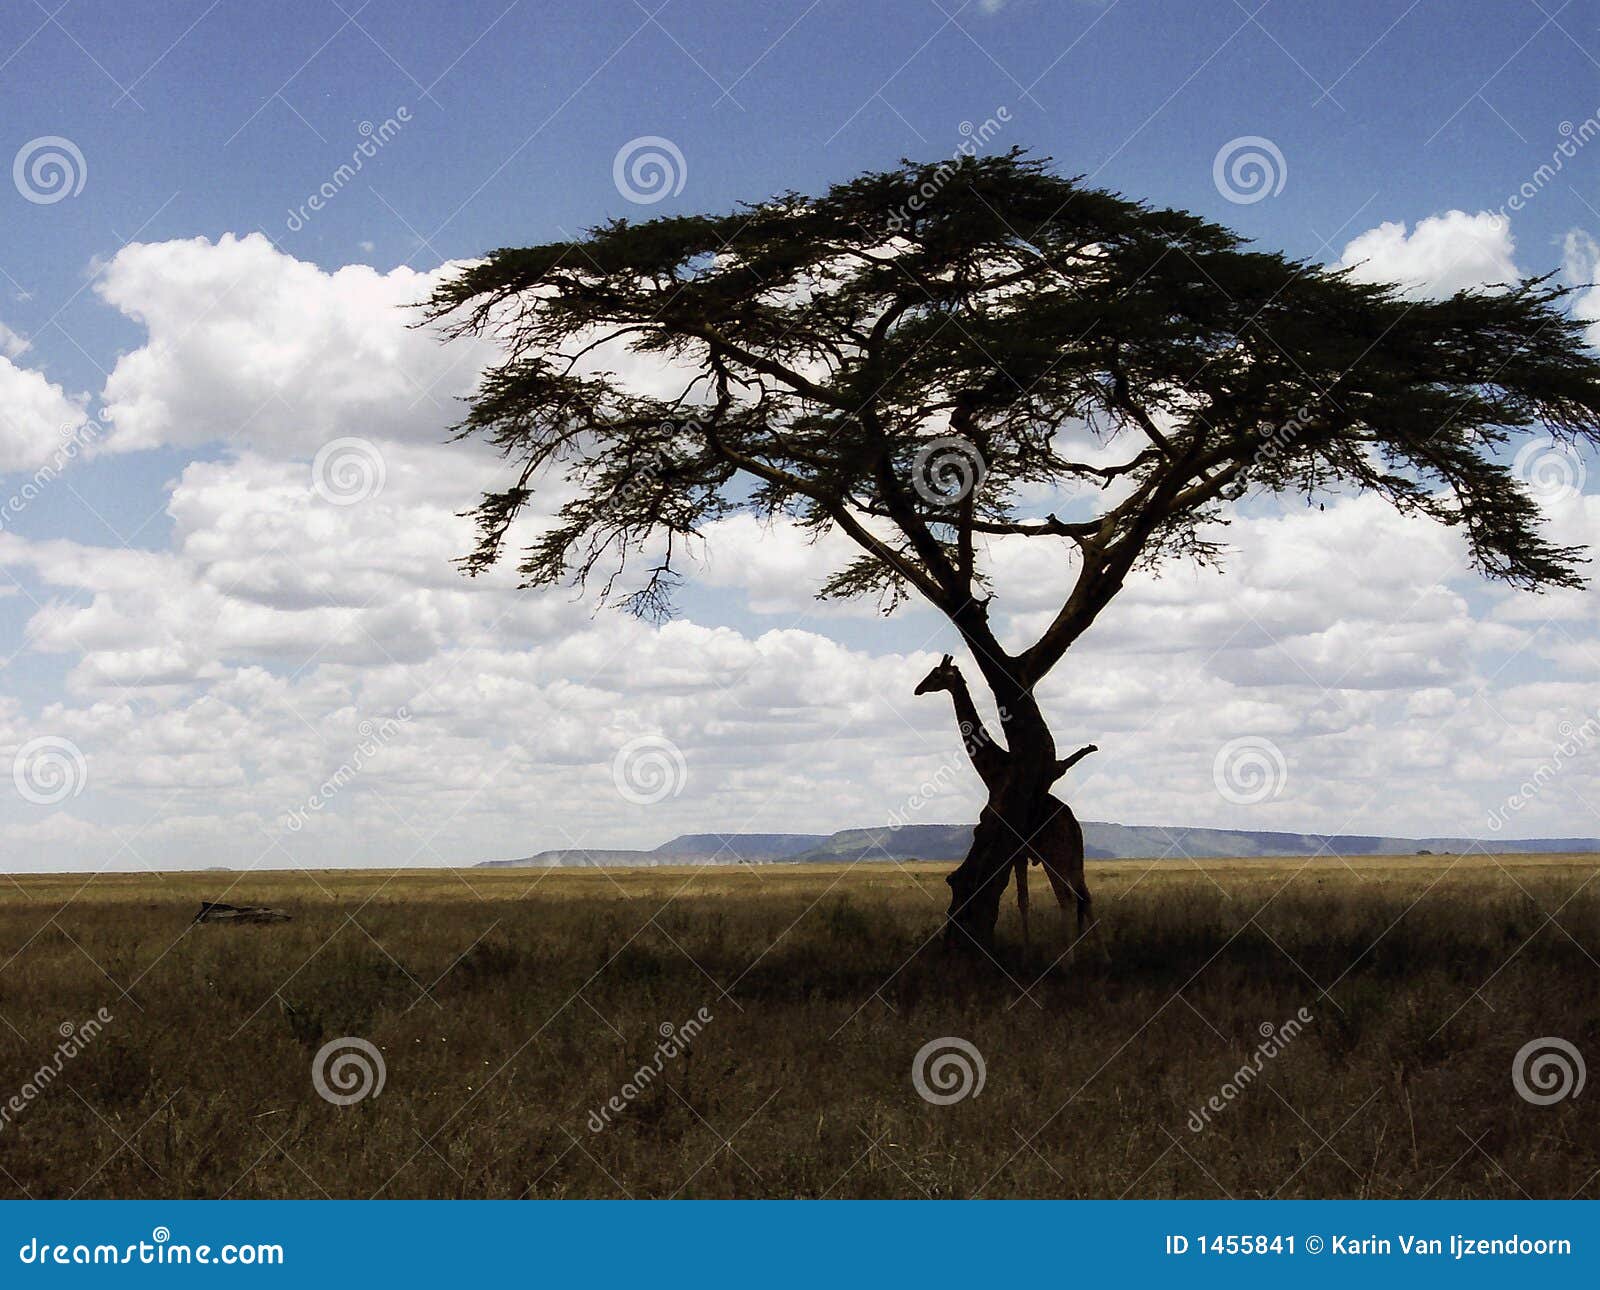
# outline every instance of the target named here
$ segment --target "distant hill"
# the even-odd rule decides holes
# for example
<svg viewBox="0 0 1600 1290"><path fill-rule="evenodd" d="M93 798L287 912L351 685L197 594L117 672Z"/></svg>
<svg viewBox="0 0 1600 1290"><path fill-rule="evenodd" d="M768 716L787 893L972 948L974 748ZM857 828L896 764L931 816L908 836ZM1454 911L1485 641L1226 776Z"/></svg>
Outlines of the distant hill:
<svg viewBox="0 0 1600 1290"><path fill-rule="evenodd" d="M928 824L841 830L823 839L818 845L794 858L796 862L850 862L862 860L959 859L965 855L973 834L973 825Z"/></svg>
<svg viewBox="0 0 1600 1290"><path fill-rule="evenodd" d="M1088 859L1233 858L1286 857L1317 855L1412 855L1424 850L1443 855L1486 850L1507 853L1600 853L1600 839L1586 838L1516 840L1433 837L1418 839L1356 835L1337 835L1260 831L1238 831L1170 826L1133 826L1085 820L1085 854ZM974 828L968 825L911 825L894 828L844 830L830 836L823 844L794 858L798 861L902 860L907 859L958 860L966 854Z"/></svg>
<svg viewBox="0 0 1600 1290"><path fill-rule="evenodd" d="M816 848L827 840L828 835L810 834L684 834L656 848L651 854L663 856L712 855L731 850L746 861L789 859Z"/></svg>
<svg viewBox="0 0 1600 1290"><path fill-rule="evenodd" d="M608 866L641 867L692 864L755 864L780 862L794 858L827 842L829 834L724 834L683 834L650 851L571 848L547 851L523 858L482 862L478 867L525 867Z"/></svg>
<svg viewBox="0 0 1600 1290"><path fill-rule="evenodd" d="M617 866L626 867L652 863L651 853L628 850L574 849L548 850L525 858L482 861L477 867L549 867L582 866L596 867ZM664 863L657 858L653 863Z"/></svg>
<svg viewBox="0 0 1600 1290"><path fill-rule="evenodd" d="M851 863L863 861L958 860L966 854L974 830L972 825L932 824L842 830L832 834L683 834L652 850L601 850L574 848L548 851L524 858L483 862L482 867L654 866L696 864ZM1088 859L1186 859L1289 857L1325 854L1340 856L1442 854L1482 851L1511 854L1542 853L1600 853L1600 838L1556 838L1521 840L1435 837L1415 839L1358 835L1342 835L1131 825L1084 821L1085 849Z"/></svg>

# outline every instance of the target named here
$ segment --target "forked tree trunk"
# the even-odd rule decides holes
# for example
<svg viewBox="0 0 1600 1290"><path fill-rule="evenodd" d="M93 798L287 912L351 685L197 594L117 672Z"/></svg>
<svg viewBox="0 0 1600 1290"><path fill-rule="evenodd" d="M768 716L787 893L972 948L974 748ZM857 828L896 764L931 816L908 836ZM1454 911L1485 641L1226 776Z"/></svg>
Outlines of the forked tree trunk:
<svg viewBox="0 0 1600 1290"><path fill-rule="evenodd" d="M1003 697L997 695L1009 757L1006 773L991 789L967 855L959 867L946 878L952 894L947 914L946 939L954 948L991 948L994 942L1001 899L1008 886L1019 850L1025 849L1057 810L1048 793L1055 779L1055 743L1031 694L1013 689Z"/></svg>

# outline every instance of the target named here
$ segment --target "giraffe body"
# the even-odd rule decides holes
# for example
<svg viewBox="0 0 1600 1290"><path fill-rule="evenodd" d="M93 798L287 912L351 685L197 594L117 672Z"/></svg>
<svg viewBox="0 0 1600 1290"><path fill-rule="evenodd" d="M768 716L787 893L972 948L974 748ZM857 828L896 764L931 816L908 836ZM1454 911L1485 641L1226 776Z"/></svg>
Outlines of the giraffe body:
<svg viewBox="0 0 1600 1290"><path fill-rule="evenodd" d="M1082 828L1068 806L1053 795L1048 795L1046 821L1018 848L1012 864L1025 943L1030 938L1028 871L1030 862L1043 868L1064 917L1069 907L1075 908L1079 938L1093 925L1092 902L1084 877L1084 842ZM995 792L1008 769L1010 753L994 741L980 719L964 678L947 654L915 690L918 695L937 690L950 692L966 749L986 787ZM1096 747L1089 744L1056 765L1057 778Z"/></svg>

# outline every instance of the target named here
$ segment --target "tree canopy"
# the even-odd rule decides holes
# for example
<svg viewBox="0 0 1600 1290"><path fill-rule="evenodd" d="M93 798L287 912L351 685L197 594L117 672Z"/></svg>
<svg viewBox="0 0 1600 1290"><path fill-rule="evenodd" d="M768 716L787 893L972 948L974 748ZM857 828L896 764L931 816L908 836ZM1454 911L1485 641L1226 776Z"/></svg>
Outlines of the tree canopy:
<svg viewBox="0 0 1600 1290"><path fill-rule="evenodd" d="M683 546L715 520L740 510L850 537L860 551L819 589L824 596L880 595L888 610L913 593L945 613L964 639L996 702L1006 753L984 780L989 797L965 862L949 876L951 942L989 943L1008 876L1043 858L1081 888L1082 830L1051 788L1064 767L1034 689L1139 567L1221 554L1212 523L1252 490L1305 498L1364 491L1458 530L1484 575L1525 589L1578 586L1582 552L1545 537L1537 499L1506 461L1508 442L1537 433L1571 445L1600 440L1600 363L1548 277L1430 300L1253 246L1216 223L1094 189L1018 151L866 174L813 197L790 192L720 215L609 222L571 240L496 252L441 284L428 311L450 334L495 336L505 356L486 373L459 433L488 436L512 463L512 479L476 507L481 539L463 563L474 573L495 563L538 484L556 484L565 500L517 558L525 585L581 584L599 569L636 613L667 614ZM1066 594L1035 640L1007 649L989 622L992 541L1039 540L1060 548ZM646 380L612 370L623 361L656 364ZM938 688L966 695L953 664Z"/></svg>
<svg viewBox="0 0 1600 1290"><path fill-rule="evenodd" d="M454 334L492 334L505 344L460 430L490 437L516 465L515 478L476 509L482 540L464 563L474 572L500 559L507 531L546 470L577 491L519 561L527 585L578 581L645 556L648 568L625 599L639 613L667 613L683 542L738 509L849 534L862 553L820 588L825 596L919 593L988 650L983 540L1002 535L1064 542L1078 554L1074 589L1044 633L1010 663L1023 685L1045 674L1140 564L1218 555L1201 526L1252 488L1314 497L1335 489L1366 490L1460 530L1480 571L1523 588L1576 585L1581 553L1544 537L1536 503L1497 452L1510 437L1537 427L1561 440L1594 442L1600 422L1600 366L1548 278L1420 302L1316 264L1255 248L1218 224L1088 187L1019 151L870 173L813 197L790 192L725 214L609 222L576 239L497 251L439 287L429 311ZM670 395L650 395L595 362L620 346L665 360L684 377ZM1028 510L1021 495L1069 483L1088 487L1065 516Z"/></svg>

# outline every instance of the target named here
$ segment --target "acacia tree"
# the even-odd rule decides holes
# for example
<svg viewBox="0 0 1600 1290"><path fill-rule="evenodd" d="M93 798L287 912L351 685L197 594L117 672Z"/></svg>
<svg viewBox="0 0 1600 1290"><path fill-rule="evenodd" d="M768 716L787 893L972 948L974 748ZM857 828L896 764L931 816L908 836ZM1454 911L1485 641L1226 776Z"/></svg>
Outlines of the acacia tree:
<svg viewBox="0 0 1600 1290"><path fill-rule="evenodd" d="M860 550L819 589L823 596L921 597L954 624L993 696L1009 755L991 790L968 856L950 876L949 934L988 943L1017 850L1049 822L1058 754L1035 690L1138 568L1219 554L1205 526L1250 489L1305 497L1365 490L1458 530L1481 573L1523 588L1578 585L1579 552L1542 537L1537 502L1505 461L1508 442L1535 433L1567 445L1600 440L1600 366L1547 278L1422 303L1305 261L1251 248L1232 232L1183 211L1153 208L1054 174L1044 162L1016 152L870 173L814 197L788 193L721 215L607 222L575 240L497 251L440 286L428 312L450 334L498 337L505 357L485 375L459 433L488 436L513 464L512 478L475 508L481 539L463 564L474 573L500 560L509 529L542 477L559 477L574 495L518 559L525 586L577 582L606 569L605 589L640 614L666 614L682 547L709 522L736 510L786 518L815 533L842 530ZM1040 636L1022 647L1003 645L991 621L987 545L1004 536L1057 547L1072 588ZM648 394L605 369L596 356L622 347L684 374L670 396ZM1075 495L1056 515L1018 500L1041 486ZM625 582L630 559L646 566L637 583Z"/></svg>

